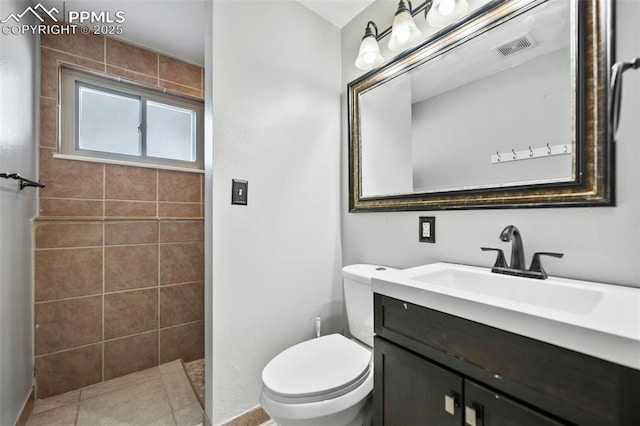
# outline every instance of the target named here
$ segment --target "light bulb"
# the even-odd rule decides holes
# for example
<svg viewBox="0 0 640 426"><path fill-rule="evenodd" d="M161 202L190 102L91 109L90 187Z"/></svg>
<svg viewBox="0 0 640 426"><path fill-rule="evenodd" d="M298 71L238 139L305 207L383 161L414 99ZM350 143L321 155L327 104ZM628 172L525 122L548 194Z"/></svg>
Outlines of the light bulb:
<svg viewBox="0 0 640 426"><path fill-rule="evenodd" d="M427 13L427 23L434 28L442 28L454 22L466 14L469 8L468 0L435 0L433 8L432 6Z"/></svg>
<svg viewBox="0 0 640 426"><path fill-rule="evenodd" d="M395 15L392 26L392 30L388 45L390 50L395 52L400 51L414 44L419 40L422 33L417 27L410 12L407 10L399 10ZM400 4L405 5L402 1Z"/></svg>
<svg viewBox="0 0 640 426"><path fill-rule="evenodd" d="M455 0L442 0L439 5L439 13L443 16L447 16L452 13L455 7Z"/></svg>
<svg viewBox="0 0 640 426"><path fill-rule="evenodd" d="M368 52L363 55L363 61L368 64L372 64L374 61L376 57L376 53L374 52Z"/></svg>
<svg viewBox="0 0 640 426"><path fill-rule="evenodd" d="M397 30L396 35L397 33L397 40L402 43L406 42L409 40L410 36L410 31L408 27L402 27Z"/></svg>
<svg viewBox="0 0 640 426"><path fill-rule="evenodd" d="M370 70L381 64L384 60L380 52L377 40L377 27L371 20L367 25L364 36L361 43L358 55L355 62L355 66L359 69L364 70ZM375 30L375 35L372 29Z"/></svg>

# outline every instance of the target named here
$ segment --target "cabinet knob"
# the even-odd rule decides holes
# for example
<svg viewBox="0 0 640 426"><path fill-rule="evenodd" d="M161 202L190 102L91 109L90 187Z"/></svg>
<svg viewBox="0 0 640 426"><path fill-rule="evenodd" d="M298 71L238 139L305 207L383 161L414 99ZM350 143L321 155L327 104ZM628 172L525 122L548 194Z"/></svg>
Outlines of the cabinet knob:
<svg viewBox="0 0 640 426"><path fill-rule="evenodd" d="M459 405L457 395L445 395L445 411L451 415L455 415L455 408Z"/></svg>
<svg viewBox="0 0 640 426"><path fill-rule="evenodd" d="M468 406L465 406L465 425L472 426L477 426L477 418L476 411L475 409Z"/></svg>

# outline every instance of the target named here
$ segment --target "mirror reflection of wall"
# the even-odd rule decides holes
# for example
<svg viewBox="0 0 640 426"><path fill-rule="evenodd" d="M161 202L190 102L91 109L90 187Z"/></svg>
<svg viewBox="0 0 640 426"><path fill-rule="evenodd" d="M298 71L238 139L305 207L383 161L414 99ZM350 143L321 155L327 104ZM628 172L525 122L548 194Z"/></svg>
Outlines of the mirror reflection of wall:
<svg viewBox="0 0 640 426"><path fill-rule="evenodd" d="M413 183L415 191L447 189L471 186L497 185L552 180L572 180L572 155L541 157L528 161L507 162L498 165L490 161L491 154L498 152L510 154L511 149L518 151L529 148L572 142L569 67L565 52L561 50L527 62L517 67L494 75L430 99L412 105L413 137ZM455 164L456 173L451 173L451 164Z"/></svg>
<svg viewBox="0 0 640 426"><path fill-rule="evenodd" d="M368 142L361 147L361 162L367 166L362 170L362 180L361 184L363 196L374 196L380 194L402 193L413 192L412 147L412 108L411 79L405 75L362 95L361 116L366 118L367 125L362 127L361 132L362 138Z"/></svg>
<svg viewBox="0 0 640 426"><path fill-rule="evenodd" d="M362 196L442 191L465 188L500 187L542 182L570 181L574 179L574 103L571 7L567 0L550 0L447 52L406 74L361 94L361 126ZM491 155L544 147L569 144L568 154L501 163L491 162Z"/></svg>

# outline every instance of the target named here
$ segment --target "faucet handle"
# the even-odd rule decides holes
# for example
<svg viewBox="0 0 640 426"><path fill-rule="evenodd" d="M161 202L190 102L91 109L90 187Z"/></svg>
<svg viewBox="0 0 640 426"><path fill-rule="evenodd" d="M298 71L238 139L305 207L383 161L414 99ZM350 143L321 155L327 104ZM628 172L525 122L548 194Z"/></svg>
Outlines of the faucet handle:
<svg viewBox="0 0 640 426"><path fill-rule="evenodd" d="M494 268L508 268L508 266L504 254L503 250L495 248L481 247L482 252L483 251L494 251L498 252L498 255L495 263L493 267Z"/></svg>
<svg viewBox="0 0 640 426"><path fill-rule="evenodd" d="M543 252L536 252L533 256L530 268L528 269L531 271L540 273L542 279L546 279L547 277L546 271L544 269L540 260L540 256L547 256L561 258L565 255L563 253Z"/></svg>

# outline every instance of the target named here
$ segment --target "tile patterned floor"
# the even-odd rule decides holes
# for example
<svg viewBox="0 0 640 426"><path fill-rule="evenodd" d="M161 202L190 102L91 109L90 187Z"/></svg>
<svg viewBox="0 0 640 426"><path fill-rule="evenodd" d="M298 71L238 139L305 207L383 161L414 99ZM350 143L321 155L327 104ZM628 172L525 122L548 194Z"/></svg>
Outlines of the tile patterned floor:
<svg viewBox="0 0 640 426"><path fill-rule="evenodd" d="M26 426L55 425L84 426L113 425L195 426L202 423L202 408L187 376L181 361L177 360L160 366L104 382L95 385L42 400L36 400L33 411Z"/></svg>

